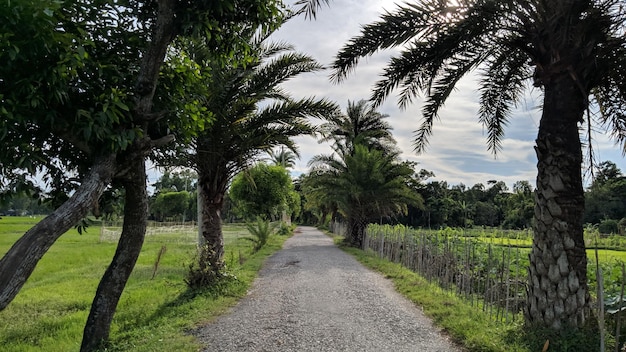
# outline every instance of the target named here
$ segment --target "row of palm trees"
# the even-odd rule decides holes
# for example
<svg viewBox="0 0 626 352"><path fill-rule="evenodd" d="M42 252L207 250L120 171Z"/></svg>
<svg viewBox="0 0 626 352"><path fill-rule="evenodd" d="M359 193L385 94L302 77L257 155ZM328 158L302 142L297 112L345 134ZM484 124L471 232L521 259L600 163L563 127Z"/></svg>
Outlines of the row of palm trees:
<svg viewBox="0 0 626 352"><path fill-rule="evenodd" d="M383 119L389 116L380 113L368 102L362 100L355 103L349 101L346 113L334 115L325 123L321 125L322 142L332 142L333 155L315 155L310 162L311 170L301 181L308 208L327 209L328 213L341 215L348 226L345 240L348 244L361 248L367 224L385 217L406 214L408 205L420 206L423 202L420 195L410 187L414 171L413 164L400 161L398 148L391 132L391 126Z"/></svg>
<svg viewBox="0 0 626 352"><path fill-rule="evenodd" d="M409 165L400 162L389 132L380 116L371 120L380 125L370 130L361 127L390 93L400 86L399 105L404 108L418 95L425 94L424 120L416 132L416 151L424 151L439 112L461 78L477 68L480 78L479 119L486 128L489 149L495 153L499 150L512 109L531 83L544 91L543 111L537 138L538 175L535 201L534 242L530 257L529 290L526 314L529 322L558 331L567 327L581 328L590 322L590 301L582 223L584 200L581 172L582 158L579 124L586 121L588 129L595 120L589 109L596 106L601 114L599 121L613 132L618 142L625 142L623 105L626 101L626 39L623 35L626 10L618 0L503 1L499 0L439 1L415 0L383 15L380 21L364 26L361 34L346 44L336 56L332 77L337 83L343 81L355 68L360 58L391 47L402 47L400 54L392 59L374 88L370 104L350 104L347 111L362 109L365 120L346 126L341 114L332 113L329 108L312 116L327 117L329 122L321 127L322 141L333 142L334 155L315 157L311 164L313 170L304 184L319 205L342 213L350 222L350 242L358 246L364 224L373 215L366 210L389 215L401 212L406 203L419 204L419 199L411 199L407 188L400 192L374 192L373 182L382 188L408 185ZM212 199L207 192L207 205L220 205L229 175L240 166L240 159L235 158L222 164L221 179L200 178L202 184L216 184ZM205 146L196 150L218 160L223 153L214 154ZM262 147L283 144L292 147L286 140L268 140ZM222 87L226 89L239 82L226 75ZM260 132L265 133L265 126L250 124ZM279 92L272 91L266 98L280 97ZM311 133L304 124L299 132ZM236 124L224 126L236 131ZM257 99L253 94L241 99Z"/></svg>

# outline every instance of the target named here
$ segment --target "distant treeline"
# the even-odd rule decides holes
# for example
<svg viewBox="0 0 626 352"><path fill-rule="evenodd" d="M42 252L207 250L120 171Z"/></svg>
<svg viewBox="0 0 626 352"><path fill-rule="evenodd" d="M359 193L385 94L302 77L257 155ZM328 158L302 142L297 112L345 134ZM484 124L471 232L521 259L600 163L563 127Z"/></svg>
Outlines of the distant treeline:
<svg viewBox="0 0 626 352"><path fill-rule="evenodd" d="M522 229L531 227L534 210L534 190L529 181L517 181L510 190L503 181L489 180L486 184L478 183L470 187L463 184L451 185L444 181L427 181L427 177L415 189L425 199L423 208L409 206L407 215L392 219L381 218L380 223L396 223L422 228L463 227L471 228L476 226L497 227L508 229ZM626 228L626 178L613 162L606 161L601 164L585 194L586 204L584 218L585 223L597 225L601 233L623 233ZM172 173L167 172L153 185L155 189L151 201L151 219L159 221L188 221L197 219L196 194L196 174L189 172ZM7 202L0 204L0 215L27 215L48 213L52 207L44 199L25 194L16 194ZM119 195L103 199L100 211L110 217L116 217L123 211ZM317 220L304 210L295 216L297 222L314 224ZM236 219L228 200L222 213L225 220ZM427 171L422 170L420 174L425 175Z"/></svg>

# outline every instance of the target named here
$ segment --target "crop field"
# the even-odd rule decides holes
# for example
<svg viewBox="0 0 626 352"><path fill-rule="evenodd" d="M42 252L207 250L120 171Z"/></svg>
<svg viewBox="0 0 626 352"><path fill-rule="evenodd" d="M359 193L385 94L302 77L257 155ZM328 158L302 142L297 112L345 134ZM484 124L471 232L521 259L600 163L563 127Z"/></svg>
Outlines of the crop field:
<svg viewBox="0 0 626 352"><path fill-rule="evenodd" d="M191 322L209 318L212 309L219 311L238 295L246 294L244 284L251 281L258 268L246 269L240 265L244 260L251 265L260 265L251 252L252 243L242 238L250 236L243 225L226 225L224 231L226 242L226 262L232 273L241 279L234 292L228 294L226 299L220 298L214 293L207 293L191 300L186 298L191 294L183 280L195 256L197 230L187 233L166 231L147 236L144 246L132 275L121 298L111 331L113 345L109 351L136 351L163 350L192 351L197 349L191 337L180 332L188 328ZM10 305L0 313L0 351L78 351L84 325L98 284L116 249L116 241L100 239L101 229L99 224L90 227L81 235L74 229L61 236L41 260L21 291ZM40 218L18 217L3 217L0 221L0 255L4 255L15 241L29 228L37 222ZM162 250L164 254L157 263L157 258ZM271 247L280 248L275 242Z"/></svg>

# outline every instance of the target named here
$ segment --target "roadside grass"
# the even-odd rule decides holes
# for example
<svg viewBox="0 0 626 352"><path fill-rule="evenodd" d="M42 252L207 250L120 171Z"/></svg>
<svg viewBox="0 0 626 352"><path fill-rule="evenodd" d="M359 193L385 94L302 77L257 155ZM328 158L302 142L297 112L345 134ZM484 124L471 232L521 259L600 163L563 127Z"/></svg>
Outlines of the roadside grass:
<svg viewBox="0 0 626 352"><path fill-rule="evenodd" d="M491 311L489 307L483 307L481 301L466 301L453 292L442 288L403 266L378 257L378 253L371 250L366 251L345 246L342 237L329 234L342 249L353 256L364 265L382 274L393 282L397 291L419 306L437 325L469 352L527 352L542 351L547 341L549 342L549 351L595 351L600 344L598 329L591 326L579 331L566 330L560 335L555 335L541 329L528 328L524 323L522 314L517 315L506 322L499 322L490 317ZM611 348L612 344L609 338L607 346Z"/></svg>
<svg viewBox="0 0 626 352"><path fill-rule="evenodd" d="M378 258L375 254L346 246L342 244L343 237L334 237L335 241L343 250L352 255L360 262L383 275L393 281L397 291L422 308L426 315L432 318L436 325L444 329L446 333L461 345L468 351L475 352L530 352L531 350L520 341L521 327L521 321L505 326L495 322L476 308L452 294L429 282L419 275L397 264Z"/></svg>
<svg viewBox="0 0 626 352"><path fill-rule="evenodd" d="M271 236L265 247L252 255L252 243L243 238L249 235L243 226L226 225L224 231L226 246L226 259L230 277L211 289L190 291L183 281L196 250L194 242L179 239L189 235L175 234L148 236L132 275L120 300L111 330L111 344L106 351L197 351L199 346L190 332L200 324L210 321L236 303L246 292L267 257L280 249L287 236ZM73 229L62 236L42 259L33 273L13 302L0 313L0 351L78 351L85 322L98 284L115 251L116 243L99 241L99 226L92 226L81 236ZM0 255L4 254L10 247L37 219L3 217L0 221ZM166 250L158 263L156 276L152 279L158 255L164 245Z"/></svg>

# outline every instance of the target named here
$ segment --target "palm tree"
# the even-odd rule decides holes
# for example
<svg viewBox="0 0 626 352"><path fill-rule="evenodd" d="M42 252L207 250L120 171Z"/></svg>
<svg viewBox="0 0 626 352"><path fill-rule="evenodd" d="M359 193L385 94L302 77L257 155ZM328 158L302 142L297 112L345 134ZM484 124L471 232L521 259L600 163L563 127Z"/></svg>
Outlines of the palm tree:
<svg viewBox="0 0 626 352"><path fill-rule="evenodd" d="M590 317L590 300L587 281L587 265L582 222L584 200L581 172L582 157L579 124L591 125L591 114L583 114L594 105L602 114L599 122L609 127L617 141L623 145L626 138L626 120L624 110L626 83L626 39L623 35L626 10L618 0L579 0L527 1L493 0L439 1L417 0L398 7L395 12L383 14L381 20L364 27L361 35L350 40L336 56L332 78L340 82L354 69L361 57L368 56L381 49L402 46L402 52L391 60L383 73L383 77L375 86L372 97L374 104L379 104L396 88L400 87L399 106L404 107L421 92L426 96L422 123L416 132L416 151L423 152L432 131L432 123L458 81L470 71L477 70L481 78L479 119L487 130L489 149L496 153L499 149L512 106L520 99L529 81L543 90L543 111L535 147L538 160L538 166L533 247L530 256L529 282L526 314L528 323L559 330L567 326L582 327Z"/></svg>
<svg viewBox="0 0 626 352"><path fill-rule="evenodd" d="M337 209L347 222L346 242L358 248L362 248L366 225L370 222L385 217L407 213L407 204L422 206L422 198L418 193L411 190L409 186L410 179L414 172L410 163L398 161L398 152L386 152L360 144L355 144L353 150L335 148L335 154L330 156L316 156L311 160L312 169L309 177L305 179L311 198L320 198L325 199L327 203L336 205Z"/></svg>
<svg viewBox="0 0 626 352"><path fill-rule="evenodd" d="M354 149L354 144L360 143L370 146L375 149L382 150L394 149L396 142L392 136L391 131L391 126L384 119L389 116L376 111L374 106L365 100L361 100L356 103L348 101L348 106L346 110L346 114L336 114L330 117L327 122L320 126L320 130L322 137L319 142L324 142L333 141L335 146L342 144L350 149Z"/></svg>
<svg viewBox="0 0 626 352"><path fill-rule="evenodd" d="M267 152L270 161L275 165L282 166L287 169L295 166L295 162L298 156L294 151L287 149L282 145L276 152L273 148Z"/></svg>
<svg viewBox="0 0 626 352"><path fill-rule="evenodd" d="M243 65L217 64L211 67L210 93L203 105L212 115L214 120L209 128L200 133L196 139L195 163L197 167L201 216L199 220L202 237L206 242L206 254L199 256L204 259L200 266L218 276L223 266L223 239L220 214L228 186L233 176L249 167L262 154L277 146L283 146L294 153L298 151L291 137L313 133L314 129L306 118L313 117L321 118L335 113L337 107L328 101L311 98L295 100L280 88L280 84L302 73L320 70L321 66L308 56L295 52L289 44L265 44L262 38L251 40L251 49L257 56L257 61ZM261 102L265 107L259 108Z"/></svg>

